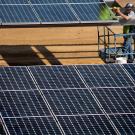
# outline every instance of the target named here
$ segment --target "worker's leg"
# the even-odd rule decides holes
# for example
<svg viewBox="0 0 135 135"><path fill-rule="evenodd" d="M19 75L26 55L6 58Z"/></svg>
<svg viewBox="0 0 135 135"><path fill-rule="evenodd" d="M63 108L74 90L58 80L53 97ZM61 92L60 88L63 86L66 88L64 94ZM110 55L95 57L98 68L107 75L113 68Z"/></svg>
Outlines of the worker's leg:
<svg viewBox="0 0 135 135"><path fill-rule="evenodd" d="M133 52L132 47L132 41L131 37L124 37L124 42L123 49L123 53L126 54L127 59L131 62L134 60Z"/></svg>
<svg viewBox="0 0 135 135"><path fill-rule="evenodd" d="M128 54L127 50L128 52L127 48L128 50L127 44L128 46L128 39L125 35L123 38L124 38L123 47L122 52L123 50L123 54L128 58L127 52Z"/></svg>

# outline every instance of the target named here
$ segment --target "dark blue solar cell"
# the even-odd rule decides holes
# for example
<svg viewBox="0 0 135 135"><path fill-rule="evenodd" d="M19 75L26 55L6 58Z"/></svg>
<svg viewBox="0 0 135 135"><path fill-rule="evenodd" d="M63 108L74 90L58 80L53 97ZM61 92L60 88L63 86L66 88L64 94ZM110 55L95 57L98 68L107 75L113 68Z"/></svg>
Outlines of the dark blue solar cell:
<svg viewBox="0 0 135 135"><path fill-rule="evenodd" d="M40 134L45 135L55 135L53 134L61 135L61 133L57 125L52 117L35 117L31 118L28 117L24 118L4 118L4 120L10 134L13 135L42 135Z"/></svg>
<svg viewBox="0 0 135 135"><path fill-rule="evenodd" d="M44 101L40 95L39 92L35 90L36 91L8 91L0 92L0 109L3 117L16 117L33 116L43 116L50 115L50 114Z"/></svg>
<svg viewBox="0 0 135 135"><path fill-rule="evenodd" d="M33 7L36 11L37 12L40 19L41 19L42 23L57 23L55 22L59 23L62 22L60 23L65 23L63 22L67 23L75 21L79 21L78 20L71 10L68 4L54 4L52 5L33 5Z"/></svg>
<svg viewBox="0 0 135 135"><path fill-rule="evenodd" d="M36 89L36 87L31 77L28 72L26 67L0 67L0 90L25 90Z"/></svg>
<svg viewBox="0 0 135 135"><path fill-rule="evenodd" d="M30 67L30 69L32 73L35 78L38 85L39 85L40 89L53 89L70 88L85 88L85 85L84 84L77 73L76 72L76 71L73 66L37 66L35 67Z"/></svg>
<svg viewBox="0 0 135 135"><path fill-rule="evenodd" d="M63 89L59 90L43 90L44 95L48 101L53 111L56 115L64 115L81 114L79 115L88 114L101 114L102 112L94 99L90 93L88 89L72 89L64 90L66 89Z"/></svg>
<svg viewBox="0 0 135 135"><path fill-rule="evenodd" d="M109 135L110 133L114 135L116 135L116 134L113 128L107 119L104 115L94 115L96 116L88 115L84 115L82 116L57 116L60 123L66 134L70 134L74 135L78 134L83 135L91 135L89 134L96 135L100 135L98 134L103 135L103 134L105 135Z"/></svg>
<svg viewBox="0 0 135 135"><path fill-rule="evenodd" d="M123 64L123 65L126 70L131 76L134 80L135 83L135 64Z"/></svg>
<svg viewBox="0 0 135 135"><path fill-rule="evenodd" d="M76 13L78 17L78 19L79 17L81 21L95 21L108 20L112 20L111 12L109 12L109 10L107 6L103 3L98 3L94 4L71 4L71 6Z"/></svg>
<svg viewBox="0 0 135 135"><path fill-rule="evenodd" d="M103 0L68 0L69 3L94 3L105 2Z"/></svg>
<svg viewBox="0 0 135 135"><path fill-rule="evenodd" d="M134 135L135 133L135 114L118 114L114 115L110 115L111 120L112 120L116 127L119 131L121 134L122 135L127 135L125 134L130 135Z"/></svg>
<svg viewBox="0 0 135 135"><path fill-rule="evenodd" d="M127 87L134 86L134 84L130 77L127 74L120 65L114 64L111 64L107 65L87 65L81 66L81 65L76 66L78 70L89 87Z"/></svg>
<svg viewBox="0 0 135 135"><path fill-rule="evenodd" d="M63 3L67 3L67 1L65 0L31 0L29 1L33 4L54 4Z"/></svg>
<svg viewBox="0 0 135 135"><path fill-rule="evenodd" d="M92 89L92 90L101 104L103 108L108 114L115 113L135 113L135 99L134 101L135 93L134 89L135 89L135 88L96 88L97 89Z"/></svg>
<svg viewBox="0 0 135 135"><path fill-rule="evenodd" d="M19 23L17 24L21 23L19 24L23 23L27 23L27 24L31 22L32 23L39 23L39 19L38 21L37 17L34 12L30 5L25 5L19 4L21 5L0 5L0 15L1 15L0 17L2 21L2 23Z"/></svg>
<svg viewBox="0 0 135 135"><path fill-rule="evenodd" d="M28 24L56 24L70 24L75 23L73 24L88 23L95 23L95 21L109 20L110 22L112 19L112 12L109 11L109 9L103 0L78 0L80 1L74 0L29 0L31 1L25 0L1 0L0 3L0 12L1 16L0 19L2 23L2 25L13 25L21 24L19 25Z"/></svg>
<svg viewBox="0 0 135 135"><path fill-rule="evenodd" d="M0 0L0 4L28 4L29 3L28 0Z"/></svg>

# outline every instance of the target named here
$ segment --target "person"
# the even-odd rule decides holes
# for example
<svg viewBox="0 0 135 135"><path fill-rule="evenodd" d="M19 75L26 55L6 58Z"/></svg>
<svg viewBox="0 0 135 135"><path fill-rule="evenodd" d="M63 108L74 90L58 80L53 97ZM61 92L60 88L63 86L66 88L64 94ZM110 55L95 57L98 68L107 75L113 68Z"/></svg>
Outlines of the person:
<svg viewBox="0 0 135 135"><path fill-rule="evenodd" d="M133 10L134 6L132 3L127 3L125 7L125 12L122 13L119 8L114 8L113 11L119 15L124 19L128 21L130 19L134 16L135 16L135 14ZM128 62L133 62L134 58L132 47L131 39L132 37L128 35L124 35L126 36L123 36L124 40L123 47L123 52L124 54L129 53L128 58ZM133 25L124 25L123 30L123 34L135 33L135 26Z"/></svg>

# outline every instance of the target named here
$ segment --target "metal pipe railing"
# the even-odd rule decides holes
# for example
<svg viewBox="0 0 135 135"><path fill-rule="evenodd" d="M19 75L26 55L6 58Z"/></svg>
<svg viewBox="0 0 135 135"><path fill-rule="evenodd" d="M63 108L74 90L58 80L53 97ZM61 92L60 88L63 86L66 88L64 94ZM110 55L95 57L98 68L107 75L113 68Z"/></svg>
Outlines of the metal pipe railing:
<svg viewBox="0 0 135 135"><path fill-rule="evenodd" d="M109 27L105 26L102 28L102 34L99 27L98 28L98 50L100 53L100 45L102 44L104 46L104 50L105 58L108 57L110 60L111 54L112 51L115 56L115 58L121 55L126 56L132 54L134 55L135 54L134 50L135 52L135 38L134 41L134 45L133 52L129 52L127 51L126 53L124 52L120 54L119 55L119 50L117 49L122 48L124 47L118 47L117 44L117 38L122 37L131 36L131 40L134 35L135 37L135 33L121 34L121 33L119 34L115 34ZM107 49L108 56L106 56L106 51ZM113 49L113 51L109 50L111 49L111 46ZM133 42L131 42L131 45L133 45ZM111 41L111 37L112 39L114 41ZM113 48L112 46L113 45Z"/></svg>

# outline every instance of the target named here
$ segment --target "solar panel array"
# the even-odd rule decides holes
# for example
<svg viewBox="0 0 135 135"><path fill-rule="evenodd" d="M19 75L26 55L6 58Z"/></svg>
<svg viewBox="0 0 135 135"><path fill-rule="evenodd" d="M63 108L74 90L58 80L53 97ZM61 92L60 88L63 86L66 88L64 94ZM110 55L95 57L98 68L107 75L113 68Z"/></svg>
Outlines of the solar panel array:
<svg viewBox="0 0 135 135"><path fill-rule="evenodd" d="M0 110L1 114L0 118L4 129L7 134L22 135L53 134L51 135L69 134L73 135L78 134L84 135L85 134L91 134L95 135L104 134L108 135L109 134L127 134L134 135L135 131L135 65L133 64L123 65L113 64L107 65L85 65L63 66L41 66L19 67L0 67Z"/></svg>
<svg viewBox="0 0 135 135"><path fill-rule="evenodd" d="M0 0L0 19L1 25L17 25L36 24L65 24L94 23L107 23L117 22L113 20L114 15L108 7L103 0Z"/></svg>

